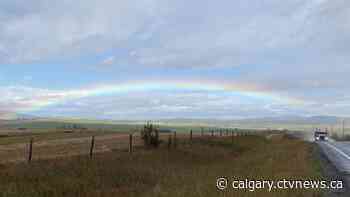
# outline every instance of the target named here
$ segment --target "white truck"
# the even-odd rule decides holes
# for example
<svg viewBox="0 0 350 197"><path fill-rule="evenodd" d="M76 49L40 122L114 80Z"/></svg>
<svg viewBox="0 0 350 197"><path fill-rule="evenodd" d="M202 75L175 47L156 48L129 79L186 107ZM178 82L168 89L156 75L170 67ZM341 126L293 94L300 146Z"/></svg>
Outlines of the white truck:
<svg viewBox="0 0 350 197"><path fill-rule="evenodd" d="M323 131L320 130L322 129L316 129L316 131L314 133L314 137L315 141L323 141L328 140L328 132L327 130Z"/></svg>

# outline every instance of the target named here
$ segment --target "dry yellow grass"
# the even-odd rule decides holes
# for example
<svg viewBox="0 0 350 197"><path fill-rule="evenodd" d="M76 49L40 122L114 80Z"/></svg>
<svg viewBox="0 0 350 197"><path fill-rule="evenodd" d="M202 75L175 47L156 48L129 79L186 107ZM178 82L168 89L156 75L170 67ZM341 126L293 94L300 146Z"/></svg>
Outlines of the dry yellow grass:
<svg viewBox="0 0 350 197"><path fill-rule="evenodd" d="M234 145L231 144L231 138L209 138L195 139L192 146L185 141L180 141L178 148L168 151L164 143L159 150L145 150L141 148L136 149L133 155L129 155L126 151L115 151L97 154L92 161L85 156L80 156L63 159L57 159L42 161L36 161L31 164L3 165L0 169L0 196L11 196L42 197L46 196L55 197L68 196L81 197L85 196L98 197L103 196L107 197L120 196L126 197L135 196L167 196L171 197L186 196L206 196L210 197L217 196L231 196L254 197L260 196L293 197L299 196L304 197L312 197L321 196L321 192L317 191L295 190L278 190L270 193L265 190L253 192L228 190L223 192L217 191L216 186L216 177L234 177L242 179L269 179L273 180L284 179L320 179L318 164L312 157L312 145L297 140L284 137L269 140L261 136L243 136L234 138Z"/></svg>

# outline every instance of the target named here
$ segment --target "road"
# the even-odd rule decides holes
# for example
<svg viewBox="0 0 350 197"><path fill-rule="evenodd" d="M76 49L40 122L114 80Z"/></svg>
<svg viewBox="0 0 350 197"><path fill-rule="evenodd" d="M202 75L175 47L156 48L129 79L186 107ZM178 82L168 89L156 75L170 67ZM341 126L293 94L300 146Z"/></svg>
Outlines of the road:
<svg viewBox="0 0 350 197"><path fill-rule="evenodd" d="M318 144L321 148L330 161L334 164L338 171L344 174L350 175L350 142L337 142L333 140L330 139L329 141L319 141L317 142Z"/></svg>
<svg viewBox="0 0 350 197"><path fill-rule="evenodd" d="M330 139L327 141L318 141L316 142L325 155L328 159L327 162L323 159L321 159L323 164L323 170L326 176L332 180L341 180L345 181L345 188L338 190L330 190L325 196L332 197L346 197L350 196L350 142L338 142Z"/></svg>

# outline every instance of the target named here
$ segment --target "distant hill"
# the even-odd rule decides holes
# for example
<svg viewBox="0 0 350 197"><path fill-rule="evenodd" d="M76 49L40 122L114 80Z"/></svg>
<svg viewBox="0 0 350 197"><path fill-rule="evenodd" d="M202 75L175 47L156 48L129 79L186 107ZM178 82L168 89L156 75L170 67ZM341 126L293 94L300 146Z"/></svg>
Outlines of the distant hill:
<svg viewBox="0 0 350 197"><path fill-rule="evenodd" d="M254 124L263 123L274 123L295 124L336 124L342 121L344 118L333 116L311 116L307 117L301 116L281 116L277 117L268 117L258 118L236 119L229 120L217 119L164 119L160 120L161 122L176 123L193 123L197 122L208 123L224 123L228 122L235 123L256 123ZM346 121L349 118L345 118Z"/></svg>
<svg viewBox="0 0 350 197"><path fill-rule="evenodd" d="M314 116L307 119L310 123L311 122L329 124L336 124L342 121L344 119L339 117L333 116Z"/></svg>
<svg viewBox="0 0 350 197"><path fill-rule="evenodd" d="M282 116L280 117L268 117L253 119L247 119L241 120L241 122L245 122L264 123L279 123L298 124L336 124L342 121L344 119L339 117L333 116L312 116L308 117L296 116Z"/></svg>
<svg viewBox="0 0 350 197"><path fill-rule="evenodd" d="M264 129L288 129L309 130L317 125L320 127L328 127L332 125L337 125L339 126L344 118L333 116L280 116L278 117L248 118L249 119L198 119L182 118L166 119L152 120L154 123L169 127L176 126L188 126L211 127L222 127L241 128ZM39 127L43 127L49 125L78 124L98 125L104 127L107 125L141 125L145 124L147 120L96 120L77 118L60 118L38 117L33 115L23 114L18 114L10 119L0 119L0 125L20 125L34 123ZM350 123L350 118L345 118L346 123Z"/></svg>
<svg viewBox="0 0 350 197"><path fill-rule="evenodd" d="M6 113L2 115L0 115L0 120L14 121L17 120L33 120L40 119L40 117L32 115L19 113Z"/></svg>

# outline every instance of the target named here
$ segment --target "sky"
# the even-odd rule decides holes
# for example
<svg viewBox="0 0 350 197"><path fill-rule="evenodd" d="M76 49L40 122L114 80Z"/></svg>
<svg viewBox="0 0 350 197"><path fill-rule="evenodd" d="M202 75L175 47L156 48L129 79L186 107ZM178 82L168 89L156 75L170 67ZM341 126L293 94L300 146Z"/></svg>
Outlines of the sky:
<svg viewBox="0 0 350 197"><path fill-rule="evenodd" d="M59 0L0 0L0 118L13 117L17 114L28 114L46 117L75 117L95 119L149 119L172 118L206 118L225 119L289 116L330 115L350 116L350 12L350 0L223 0L219 1L203 0Z"/></svg>

